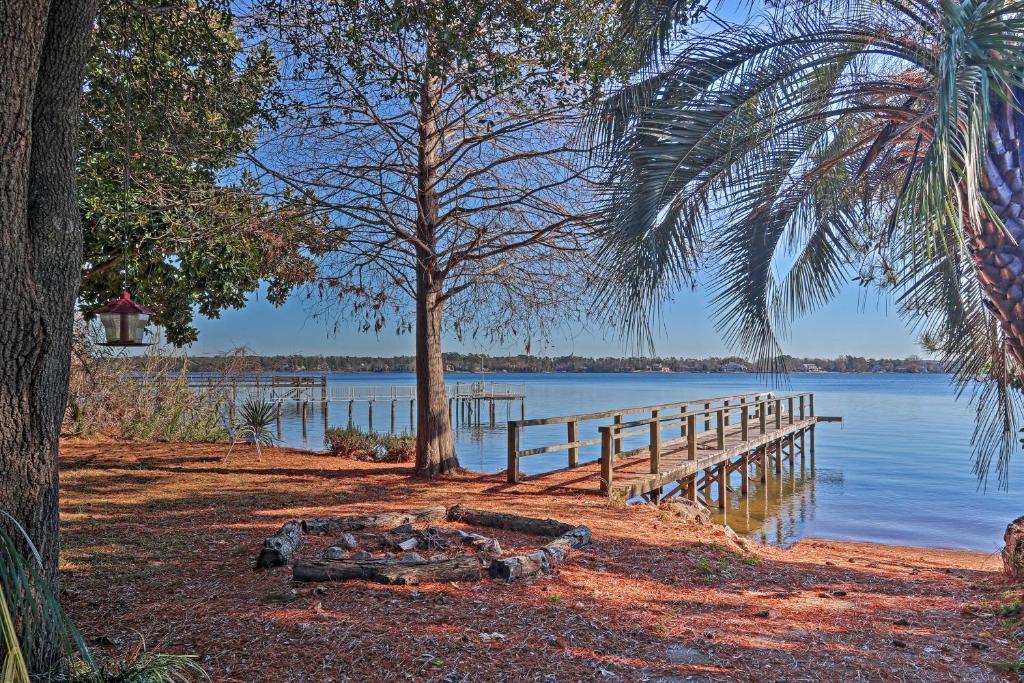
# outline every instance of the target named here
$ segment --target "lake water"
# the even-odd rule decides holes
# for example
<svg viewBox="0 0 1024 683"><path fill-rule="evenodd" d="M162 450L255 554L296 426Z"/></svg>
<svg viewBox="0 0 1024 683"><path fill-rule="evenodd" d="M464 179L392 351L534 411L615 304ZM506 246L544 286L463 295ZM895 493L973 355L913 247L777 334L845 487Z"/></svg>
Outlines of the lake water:
<svg viewBox="0 0 1024 683"><path fill-rule="evenodd" d="M813 391L817 415L843 416L845 423L818 425L815 471L773 478L762 488L753 477L750 496L731 495L725 521L740 532L769 543L788 544L804 536L986 551L998 550L1006 523L1024 513L1024 452L1011 467L1010 492L998 489L994 474L987 491L980 489L972 472L970 439L975 416L966 401L955 402L947 377L940 375L795 374L776 392ZM760 376L749 374L489 374L485 380L524 384L526 397L522 410L527 418L552 416L649 405L771 389ZM506 468L506 417L519 418L521 408L519 403L499 405L493 426L485 409L483 424L456 423L456 444L462 466L491 473ZM281 436L287 446L322 449L323 421L320 404L313 404L304 436L299 409L286 403ZM329 375L330 387L412 385L412 374L337 374ZM521 448L565 441L564 425L524 429ZM522 459L524 474L565 466L565 451ZM391 403L377 401L374 408L374 426L379 432L391 429ZM344 425L348 419L348 403L332 402L327 416L331 425ZM396 432L409 429L409 401L398 401L394 416ZM365 428L369 419L367 403L354 403L353 422ZM580 439L596 436L595 423L580 424ZM480 380L480 376L449 373L448 382ZM597 458L597 446L581 450L581 461Z"/></svg>

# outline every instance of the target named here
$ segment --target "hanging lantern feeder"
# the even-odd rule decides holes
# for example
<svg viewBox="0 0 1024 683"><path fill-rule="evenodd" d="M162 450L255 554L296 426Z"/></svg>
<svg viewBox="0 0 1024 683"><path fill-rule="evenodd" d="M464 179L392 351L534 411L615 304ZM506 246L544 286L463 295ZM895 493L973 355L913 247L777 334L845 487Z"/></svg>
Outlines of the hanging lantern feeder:
<svg viewBox="0 0 1024 683"><path fill-rule="evenodd" d="M103 345L118 347L149 346L151 342L144 341L151 311L132 300L128 291L123 291L120 298L95 310L104 328L106 341Z"/></svg>

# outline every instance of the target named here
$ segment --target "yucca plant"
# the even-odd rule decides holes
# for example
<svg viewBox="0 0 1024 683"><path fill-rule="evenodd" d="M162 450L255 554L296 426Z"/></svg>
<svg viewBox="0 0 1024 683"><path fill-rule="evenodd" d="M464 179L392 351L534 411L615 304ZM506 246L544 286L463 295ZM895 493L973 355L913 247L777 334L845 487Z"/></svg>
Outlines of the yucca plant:
<svg viewBox="0 0 1024 683"><path fill-rule="evenodd" d="M262 447L272 445L278 441L271 428L277 417L277 404L258 395L245 398L238 410L238 418L233 427L235 433L232 440L232 444L225 459L229 456L235 444L241 442L249 443L255 446L259 460L262 461Z"/></svg>
<svg viewBox="0 0 1024 683"><path fill-rule="evenodd" d="M764 370L779 370L788 322L828 302L850 279L891 289L901 311L954 373L957 396L967 391L976 402L979 417L974 440L976 473L984 481L994 460L1003 485L1014 442L1024 350L1024 182L1021 155L1024 132L1024 2L1005 0L780 0L775 11L748 25L717 24L722 30L661 42L661 59L606 102L594 121L610 172L602 264L608 279L600 293L625 313L626 328L643 340L672 288L709 281L714 320L731 345L752 356Z"/></svg>
<svg viewBox="0 0 1024 683"><path fill-rule="evenodd" d="M0 516L26 538L26 544L35 557L29 559L21 556L8 532L0 525L0 645L0 683L29 683L36 680L57 683L182 683L208 678L193 656L149 653L141 645L124 657L104 662L94 657L77 628L58 603L47 581L38 570L41 562L35 547L19 525L7 514L0 511ZM45 659L50 665L30 675L29 667L34 663L38 668ZM40 648L55 648L45 657L38 656Z"/></svg>

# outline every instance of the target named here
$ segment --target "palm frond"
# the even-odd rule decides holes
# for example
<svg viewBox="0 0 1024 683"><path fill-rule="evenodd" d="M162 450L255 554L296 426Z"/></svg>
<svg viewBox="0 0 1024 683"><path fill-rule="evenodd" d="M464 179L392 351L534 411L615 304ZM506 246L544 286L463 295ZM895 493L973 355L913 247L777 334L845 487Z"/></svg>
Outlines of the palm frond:
<svg viewBox="0 0 1024 683"><path fill-rule="evenodd" d="M991 148L1003 143L991 130L993 117L1018 108L1015 97L1024 74L1024 3L1015 0L785 0L756 26L737 25L715 34L686 36L670 54L650 58L655 69L608 98L593 119L593 139L600 144L609 171L600 265L608 280L597 294L624 326L627 339L648 342L662 303L680 286L695 286L701 273L711 270L713 316L727 343L762 366L776 371L789 321L829 301L856 270L889 269L883 281L899 289L902 313L935 342L952 370L958 395L968 393L980 412L974 441L976 471L983 481L993 461L1003 484L1019 407L1020 363L1007 355L1003 332L988 309L974 273L970 241L984 220L1003 226L990 201Z"/></svg>

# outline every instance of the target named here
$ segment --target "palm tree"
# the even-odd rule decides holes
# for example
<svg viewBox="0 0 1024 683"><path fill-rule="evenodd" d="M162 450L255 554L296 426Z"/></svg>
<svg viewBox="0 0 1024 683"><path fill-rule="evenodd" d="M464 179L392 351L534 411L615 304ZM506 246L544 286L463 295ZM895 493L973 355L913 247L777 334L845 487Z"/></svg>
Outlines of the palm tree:
<svg viewBox="0 0 1024 683"><path fill-rule="evenodd" d="M714 320L729 343L754 357L765 369L778 370L788 322L828 302L850 279L888 289L927 347L942 356L954 374L957 396L966 391L976 403L979 419L974 438L976 474L984 481L994 460L1004 486L1020 402L1016 389L1024 363L1024 183L1021 154L1024 137L1024 2L1003 0L782 0L775 11L746 26L717 22L719 29L659 45L669 53L605 102L595 121L611 175L602 259L608 282L600 293L624 313L627 329L644 337L671 289L708 281Z"/></svg>

